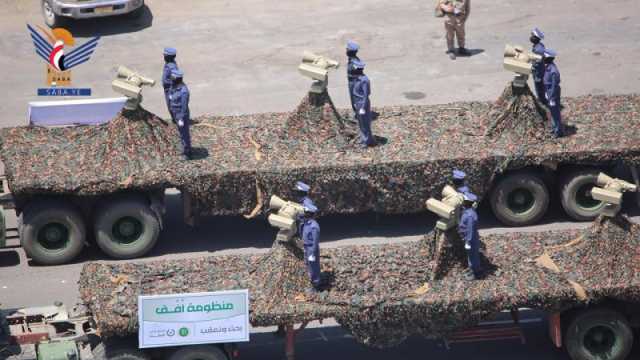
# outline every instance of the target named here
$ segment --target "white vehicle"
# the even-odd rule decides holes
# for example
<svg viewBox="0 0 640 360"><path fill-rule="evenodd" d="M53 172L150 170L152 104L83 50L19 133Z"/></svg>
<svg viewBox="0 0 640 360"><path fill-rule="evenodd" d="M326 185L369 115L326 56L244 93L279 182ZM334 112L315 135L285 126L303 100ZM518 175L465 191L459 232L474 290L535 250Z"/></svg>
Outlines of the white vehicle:
<svg viewBox="0 0 640 360"><path fill-rule="evenodd" d="M41 0L41 6L43 15L45 22L48 26L53 28L59 26L65 18L74 19L83 19L119 15L128 14L133 17L137 17L141 15L144 8L144 0Z"/></svg>

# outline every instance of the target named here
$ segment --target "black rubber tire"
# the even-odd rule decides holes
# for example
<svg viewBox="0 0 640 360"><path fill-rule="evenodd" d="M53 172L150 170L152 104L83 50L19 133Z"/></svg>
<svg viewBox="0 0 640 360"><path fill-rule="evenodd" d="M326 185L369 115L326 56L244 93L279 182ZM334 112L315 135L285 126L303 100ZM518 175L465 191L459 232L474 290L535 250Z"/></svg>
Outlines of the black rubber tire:
<svg viewBox="0 0 640 360"><path fill-rule="evenodd" d="M508 175L502 178L494 187L491 193L490 200L493 212L497 219L502 223L509 226L524 226L533 224L539 221L545 214L549 205L549 192L545 183L538 175L533 172L521 172ZM532 197L533 204L526 211L519 213L509 206L508 198L517 188Z"/></svg>
<svg viewBox="0 0 640 360"><path fill-rule="evenodd" d="M211 345L198 345L192 346L182 347L178 349L169 356L168 360L228 360L227 356L219 347Z"/></svg>
<svg viewBox="0 0 640 360"><path fill-rule="evenodd" d="M0 248L5 247L6 245L6 221L3 209L0 209Z"/></svg>
<svg viewBox="0 0 640 360"><path fill-rule="evenodd" d="M106 345L103 343L99 343L92 351L92 353L94 360L151 360L150 356L138 349L133 345Z"/></svg>
<svg viewBox="0 0 640 360"><path fill-rule="evenodd" d="M619 313L615 311L607 309L597 309L593 310L588 310L576 316L570 323L565 333L565 347L569 355L572 360L623 360L627 358L633 346L633 332L626 318ZM604 348L595 350L592 339L594 337L587 335L600 329L608 329L607 332L613 340L611 344L606 344L608 336L604 337L605 344L598 345Z"/></svg>
<svg viewBox="0 0 640 360"><path fill-rule="evenodd" d="M157 242L160 231L160 223L154 212L150 208L147 201L144 198L136 196L123 196L114 198L111 200L105 200L105 205L97 211L94 221L95 238L97 245L101 248L103 252L112 257L118 259L128 259L140 257L151 251ZM116 240L116 234L114 233L115 223L124 218L133 218L141 228L135 230L141 233L128 243L123 243Z"/></svg>
<svg viewBox="0 0 640 360"><path fill-rule="evenodd" d="M27 255L36 263L46 265L57 265L67 263L73 260L81 253L85 245L86 237L86 229L85 222L80 211L72 205L63 201L55 200L42 200L27 206L21 216L21 220L19 223L19 230L21 245L24 249ZM62 226L58 229L64 229L68 234L68 239L65 245L59 249L48 249L40 242L38 237L42 228L49 224L57 224Z"/></svg>
<svg viewBox="0 0 640 360"><path fill-rule="evenodd" d="M598 216L604 204L601 201L599 205L589 208L580 205L578 200L579 196L578 192L584 190L584 186L591 184L595 185L599 171L595 169L584 169L572 172L564 176L560 184L561 204L567 215L573 219L579 221L591 221Z"/></svg>
<svg viewBox="0 0 640 360"><path fill-rule="evenodd" d="M45 24L51 28L54 28L62 26L64 22L64 19L53 12L53 8L50 0L41 0L41 10L42 14Z"/></svg>

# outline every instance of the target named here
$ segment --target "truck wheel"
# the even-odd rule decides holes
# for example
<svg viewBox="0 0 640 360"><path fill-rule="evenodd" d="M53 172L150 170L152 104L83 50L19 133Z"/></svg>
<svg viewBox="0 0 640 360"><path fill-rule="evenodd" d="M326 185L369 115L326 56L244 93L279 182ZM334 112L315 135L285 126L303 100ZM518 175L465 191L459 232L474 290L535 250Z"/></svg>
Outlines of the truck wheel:
<svg viewBox="0 0 640 360"><path fill-rule="evenodd" d="M574 360L622 360L626 359L632 348L633 342L633 335L632 330L628 322L622 315L615 311L607 309L598 309L585 312L579 315L572 320L567 329L565 340L565 346L570 357Z"/></svg>
<svg viewBox="0 0 640 360"><path fill-rule="evenodd" d="M591 189L595 186L599 171L592 169L587 169L574 172L564 177L561 186L561 203L566 213L573 219L579 221L590 221L594 219L599 215L600 211L604 205L601 201L596 200L591 197Z"/></svg>
<svg viewBox="0 0 640 360"><path fill-rule="evenodd" d="M122 197L111 200L107 200L107 204L97 212L95 219L95 236L98 246L109 256L119 259L128 259L142 256L151 250L158 240L160 229L159 221L144 199L140 197Z"/></svg>
<svg viewBox="0 0 640 360"><path fill-rule="evenodd" d="M490 199L493 212L501 223L511 226L521 226L533 224L540 220L547 210L549 203L549 192L546 185L542 179L534 173L530 172L522 172L506 176L499 181L492 191Z"/></svg>
<svg viewBox="0 0 640 360"><path fill-rule="evenodd" d="M62 25L63 19L55 13L52 5L50 0L41 0L41 8L43 16L45 22L50 28L54 28L58 27Z"/></svg>
<svg viewBox="0 0 640 360"><path fill-rule="evenodd" d="M53 200L44 200L27 206L21 217L20 232L21 244L27 255L37 263L47 265L56 265L66 263L72 260L82 252L85 243L86 235L85 223L81 214L74 206L64 202Z"/></svg>
<svg viewBox="0 0 640 360"><path fill-rule="evenodd" d="M106 345L101 342L92 350L92 353L94 360L150 360L150 357L141 350L137 349L133 346L124 346L126 345L118 346L112 346Z"/></svg>
<svg viewBox="0 0 640 360"><path fill-rule="evenodd" d="M227 360L228 358L222 350L218 347L210 345L202 345L200 346L195 346L183 347L175 351L167 360Z"/></svg>

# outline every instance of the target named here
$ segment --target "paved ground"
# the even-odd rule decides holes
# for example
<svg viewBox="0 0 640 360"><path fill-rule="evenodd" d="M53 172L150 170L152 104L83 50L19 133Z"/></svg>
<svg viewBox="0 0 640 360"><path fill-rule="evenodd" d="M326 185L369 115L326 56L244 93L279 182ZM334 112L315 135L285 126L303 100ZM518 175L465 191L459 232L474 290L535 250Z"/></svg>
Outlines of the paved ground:
<svg viewBox="0 0 640 360"><path fill-rule="evenodd" d="M425 104L465 100L490 100L496 98L512 75L503 71L501 64L504 43L526 44L530 27L540 26L547 34L546 44L558 50L564 95L639 92L640 40L640 8L634 0L570 0L562 2L513 0L508 2L475 0L467 29L469 46L476 55L451 62L445 55L442 20L433 17L432 1L336 0L259 0L229 1L185 0L178 2L147 0L148 8L142 19L111 18L71 24L69 28L78 39L101 35L100 44L91 61L73 71L74 86L91 87L97 97L115 96L110 87L117 64L124 64L159 80L162 63L161 51L164 46L177 46L179 61L191 90L191 114L215 113L226 114L292 110L308 88L309 82L295 71L303 50L312 50L344 61L343 47L347 39L354 39L362 45L361 57L368 63L367 72L372 80L374 105ZM4 69L0 84L5 91L0 107L0 127L26 123L27 102L44 99L35 96L35 89L44 85L44 63L35 55L25 24L43 24L35 1L5 0L0 10L0 68ZM512 344L459 346L447 353L435 343L414 339L395 351L374 351L355 345L338 330L331 332L331 346L325 346L325 335L312 332L300 353L310 359L330 356L380 358L450 358L525 359L563 359L551 350L540 325L531 325L528 330L536 340L525 348ZM181 212L173 207L167 218L167 228L150 259L200 256L214 252L243 252L263 251L271 245L274 232L261 222L232 218L209 219L195 230L181 224ZM79 263L53 267L31 266L20 248L0 249L0 302L6 307L41 305L56 299L72 304L77 297L76 282L84 261L105 259L93 248ZM361 243L408 241L418 239L434 221L425 215L378 218L373 215L323 219L323 243L327 246ZM338 107L347 107L344 68L331 75L330 92ZM161 89L145 89L144 106L155 113L167 115ZM246 358L276 358L281 354L278 346L251 345L246 348ZM559 214L551 214L543 225L524 230L559 229L577 226ZM483 232L512 231L498 226L495 219L482 217ZM180 201L174 195L170 201L175 205Z"/></svg>
<svg viewBox="0 0 640 360"><path fill-rule="evenodd" d="M547 45L559 50L558 64L562 73L563 95L638 92L640 72L631 70L640 66L640 47L636 46L640 35L640 8L634 0L571 0L559 2L550 0L534 1L518 0L506 1L474 0L467 30L469 48L477 50L477 55L452 62L444 55L443 20L433 16L433 1L387 0L268 0L229 1L185 0L177 4L171 1L147 0L148 12L138 21L122 18L107 18L97 21L75 23L68 27L76 37L103 36L91 61L76 68L73 75L74 85L92 87L96 96L114 96L110 84L117 64L124 64L159 80L162 63L161 48L171 45L179 48L178 60L191 90L191 113L238 113L291 110L304 94L310 82L297 73L296 68L304 49L332 56L344 63L344 45L347 39L354 39L362 45L361 57L368 64L367 71L372 80L372 104L377 105L438 103L462 100L488 100L496 98L512 75L502 70L501 60L505 42L527 45L530 28L537 25L547 33ZM3 97L0 107L0 124L19 124L25 121L27 102L36 100L35 88L43 85L45 64L35 54L24 23L43 24L36 1L5 0L0 10L0 24L3 34L0 38ZM338 107L347 107L344 68L331 75L330 91ZM161 88L145 89L145 106L156 113L165 114Z"/></svg>

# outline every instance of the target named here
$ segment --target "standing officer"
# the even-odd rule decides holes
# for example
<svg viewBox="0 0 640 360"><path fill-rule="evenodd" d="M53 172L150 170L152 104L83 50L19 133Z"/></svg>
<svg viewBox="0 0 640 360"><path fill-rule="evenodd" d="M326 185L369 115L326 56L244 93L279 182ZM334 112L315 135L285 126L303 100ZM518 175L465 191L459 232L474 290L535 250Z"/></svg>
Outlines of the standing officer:
<svg viewBox="0 0 640 360"><path fill-rule="evenodd" d="M465 280L475 280L479 279L481 275L479 251L480 243L478 229L478 215L473 205L477 200L477 196L469 191L464 194L463 210L460 221L458 225L458 231L460 236L464 241L468 259L468 269L465 275Z"/></svg>
<svg viewBox="0 0 640 360"><path fill-rule="evenodd" d="M321 275L319 259L320 255L319 243L320 239L320 226L314 218L317 211L316 207L312 205L308 205L304 207L304 211L305 211L301 234L304 250L305 264L307 268L312 287L307 292L312 293L319 291L321 286Z"/></svg>
<svg viewBox="0 0 640 360"><path fill-rule="evenodd" d="M466 176L466 172L456 169L454 169L452 175L452 180L453 184L456 189L456 191L463 194L469 192L470 192L470 190L465 181Z"/></svg>
<svg viewBox="0 0 640 360"><path fill-rule="evenodd" d="M544 71L543 82L545 90L545 95L552 118L554 137L562 137L564 133L563 125L561 119L560 98L561 100L560 73L554 61L557 54L553 49L546 49L543 58L545 69Z"/></svg>
<svg viewBox="0 0 640 360"><path fill-rule="evenodd" d="M370 89L370 80L363 72L365 65L365 63L358 59L354 59L352 63L353 73L356 77L353 85L352 96L354 100L355 109L357 113L357 118L359 126L361 146L364 147L375 145L375 140L371 131L371 123L372 119L371 106L369 97L371 92Z"/></svg>
<svg viewBox="0 0 640 360"><path fill-rule="evenodd" d="M175 60L177 53L176 49L171 47L166 47L163 52L165 64L164 64L162 76L162 83L164 91L166 103L168 108L170 108L169 94L172 85L171 72L178 69L177 64Z"/></svg>
<svg viewBox="0 0 640 360"><path fill-rule="evenodd" d="M348 88L352 107L354 114L358 112L357 111L354 103L353 90L353 85L357 76L353 74L353 62L356 60L360 60L357 55L359 48L358 44L350 40L347 42L346 49L346 54L348 58L347 66L347 70Z"/></svg>
<svg viewBox="0 0 640 360"><path fill-rule="evenodd" d="M171 72L172 85L169 97L170 101L170 111L174 122L177 126L179 131L183 149L183 153L189 160L191 157L191 153L190 122L189 99L190 93L186 85L183 81L183 71L179 69L176 69Z"/></svg>
<svg viewBox="0 0 640 360"><path fill-rule="evenodd" d="M456 60L456 55L454 45L454 37L457 38L457 42L459 46L458 55L463 56L469 56L470 54L465 47L465 23L470 13L470 0L439 0L438 7L444 12L445 18L445 23L447 47L447 52L451 60Z"/></svg>
<svg viewBox="0 0 640 360"><path fill-rule="evenodd" d="M544 71L544 62L541 60L533 63L532 68L532 72L535 88L536 94L539 100L543 105L547 105L546 99L544 95L545 93L543 81ZM539 28L534 28L531 33L530 40L532 44L532 53L539 55L544 57L545 45L540 41L544 39L544 34Z"/></svg>

